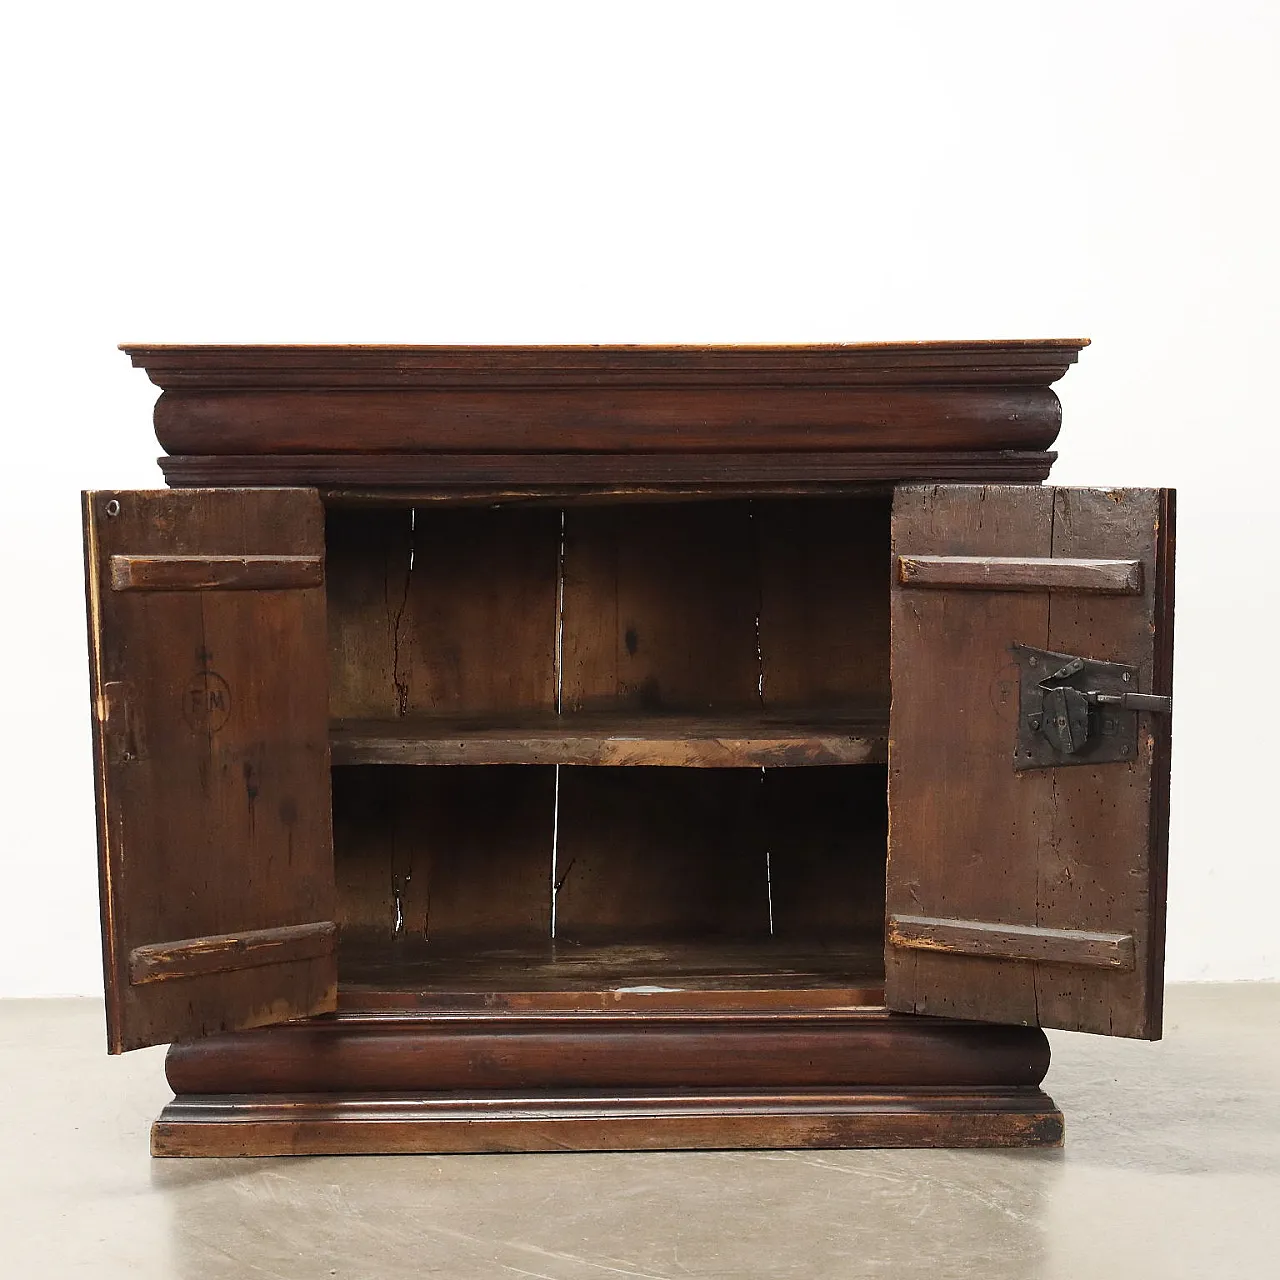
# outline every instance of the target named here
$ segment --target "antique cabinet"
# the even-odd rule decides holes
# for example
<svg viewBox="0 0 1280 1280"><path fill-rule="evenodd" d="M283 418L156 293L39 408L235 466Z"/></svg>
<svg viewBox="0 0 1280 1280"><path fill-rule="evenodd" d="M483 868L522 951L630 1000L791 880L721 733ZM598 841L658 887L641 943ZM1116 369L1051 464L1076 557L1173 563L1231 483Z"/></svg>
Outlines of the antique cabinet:
<svg viewBox="0 0 1280 1280"><path fill-rule="evenodd" d="M1061 415L1053 389L1085 343L1033 341L862 346L638 348L126 347L163 391L154 414L168 490L84 495L109 1049L166 1043L174 1098L152 1130L156 1155L882 1145L1058 1144L1063 1118L1039 1086L1049 1065L1044 1027L1157 1039L1161 1020L1172 638L1173 494L1046 487Z"/></svg>

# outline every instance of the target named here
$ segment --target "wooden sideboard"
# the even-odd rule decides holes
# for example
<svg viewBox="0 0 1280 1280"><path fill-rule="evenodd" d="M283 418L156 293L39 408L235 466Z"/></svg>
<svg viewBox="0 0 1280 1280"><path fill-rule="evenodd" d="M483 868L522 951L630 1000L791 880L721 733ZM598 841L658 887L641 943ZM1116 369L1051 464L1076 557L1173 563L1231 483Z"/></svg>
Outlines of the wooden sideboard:
<svg viewBox="0 0 1280 1280"><path fill-rule="evenodd" d="M1061 1142L1062 1117L1040 1086L1050 1061L1044 1026L1157 1039L1161 1023L1173 601L1173 493L1047 487L1061 411L1053 388L1085 343L1022 341L806 347L126 347L162 390L154 418L169 490L86 493L84 508L109 1049L166 1043L174 1098L152 1130L155 1155L910 1145L1041 1145Z"/></svg>

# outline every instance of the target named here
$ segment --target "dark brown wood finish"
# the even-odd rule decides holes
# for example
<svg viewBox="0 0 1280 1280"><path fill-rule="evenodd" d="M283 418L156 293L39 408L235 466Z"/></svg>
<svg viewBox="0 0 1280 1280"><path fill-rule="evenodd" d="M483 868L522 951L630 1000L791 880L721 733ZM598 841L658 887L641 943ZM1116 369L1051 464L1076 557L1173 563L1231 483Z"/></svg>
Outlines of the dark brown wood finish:
<svg viewBox="0 0 1280 1280"><path fill-rule="evenodd" d="M342 1014L261 1032L216 1036L172 1047L166 1065L168 1080L178 1094L380 1092L404 1093L598 1089L777 1089L845 1086L983 1088L1036 1086L1042 1081L1050 1061L1047 1041L1038 1029L976 1026L945 1019L910 1019L873 1007L776 1011L655 1013L642 1018L625 1010L491 1012L476 1008L447 1012Z"/></svg>
<svg viewBox="0 0 1280 1280"><path fill-rule="evenodd" d="M456 452L710 452L845 449L1048 449L1060 427L1060 406L1049 386L1074 362L1084 342L1055 341L800 347L364 348L126 347L164 392L154 412L157 437L169 454Z"/></svg>
<svg viewBox="0 0 1280 1280"><path fill-rule="evenodd" d="M891 497L872 495L856 499L811 498L803 500L752 502L748 513L758 578L759 699L765 710L792 708L859 708L886 717L890 699L888 568Z"/></svg>
<svg viewBox="0 0 1280 1280"><path fill-rule="evenodd" d="M235 589L266 590L321 586L324 581L324 562L321 556L146 556L112 555L110 563L111 586L114 591Z"/></svg>
<svg viewBox="0 0 1280 1280"><path fill-rule="evenodd" d="M1173 606L1169 597L1171 496L1152 490L1087 490L941 486L898 490L894 514L894 554L1138 560L1145 585L1142 595L1044 591L920 590L895 582L890 773L891 831L887 902L891 925L886 957L888 1005L905 1010L1158 1039L1162 978L1151 956L1162 948L1166 832L1159 817L1166 803L1168 718L1143 715L1135 761L1013 773L1019 681L1010 646L1019 643L1138 667L1137 689L1167 694ZM997 927L985 933L983 950L934 947L892 933L894 916L961 922L970 935L979 926L1012 926L1004 946ZM1097 967L1094 946L1083 938L1028 959L1028 929L1132 938L1133 958L1115 966Z"/></svg>
<svg viewBox="0 0 1280 1280"><path fill-rule="evenodd" d="M404 717L554 711L556 704L555 648L560 531L558 514L550 511L428 510L395 508L332 510L327 513L329 637L333 716L390 720Z"/></svg>
<svg viewBox="0 0 1280 1280"><path fill-rule="evenodd" d="M685 452L873 449L1048 449L1062 424L1060 403L1048 387L914 387L908 395L899 387L835 387L607 388L588 384L570 389L476 389L297 391L273 390L163 393L155 408L157 441L170 454L457 452Z"/></svg>
<svg viewBox="0 0 1280 1280"><path fill-rule="evenodd" d="M1038 1087L1048 1066L1048 1044L1038 1030L895 1016L875 1007L638 1016L631 1012L493 1013L474 1006L451 1014L341 1015L335 1019L172 1047L166 1065L178 1095L152 1131L155 1153L196 1155L298 1152L673 1149L685 1147L1019 1145L1054 1145L1061 1141L1061 1116Z"/></svg>
<svg viewBox="0 0 1280 1280"><path fill-rule="evenodd" d="M381 766L334 770L334 837L339 919L345 934L374 943L392 957L392 946L407 941L478 948L543 942L550 930L550 873L555 795L553 768L460 768L433 770Z"/></svg>
<svg viewBox="0 0 1280 1280"><path fill-rule="evenodd" d="M109 1048L113 1052L223 1029L262 1025L335 1008L336 970L332 932L308 936L307 945L263 949L228 945L228 935L258 937L299 926L323 926L333 918L323 590L313 579L294 589L198 588L184 575L174 589L116 590L112 559L289 557L323 556L322 509L314 491L214 491L86 493L84 512Z"/></svg>
<svg viewBox="0 0 1280 1280"><path fill-rule="evenodd" d="M682 497L778 496L833 492L903 481L1039 482L1046 478L1057 455L1053 451L920 449L831 452L743 453L404 453L288 454L163 456L158 461L168 484L175 487L254 485L314 485L340 501L386 501L390 496L426 503L480 503L549 500L565 502Z"/></svg>
<svg viewBox="0 0 1280 1280"><path fill-rule="evenodd" d="M860 938L847 936L823 940L819 930L794 929L790 938L741 940L708 935L687 940L582 944L565 937L532 936L494 946L469 937L435 943L408 932L394 942L367 934L345 937L340 948L340 1009L348 1012L406 1010L546 1012L599 1009L636 1014L690 1012L706 1009L773 1014L814 1008L826 1009L883 1004L883 948L873 926Z"/></svg>
<svg viewBox="0 0 1280 1280"><path fill-rule="evenodd" d="M772 945L813 946L821 939L834 946L859 945L881 949L881 961L874 970L877 981L883 981L884 884L887 831L886 769L872 764L854 769L772 770L762 774L759 807L761 825L758 837L765 848Z"/></svg>
<svg viewBox="0 0 1280 1280"><path fill-rule="evenodd" d="M134 948L129 955L130 981L135 984L198 976L266 965L275 965L328 956L333 952L337 926L332 920L277 928L241 931L233 934L215 935Z"/></svg>
<svg viewBox="0 0 1280 1280"><path fill-rule="evenodd" d="M166 391L210 391L293 388L445 388L491 386L505 389L612 386L634 388L709 386L969 385L1048 386L1062 377L1088 343L1087 339L1017 339L801 345L580 345L558 346L258 345L121 344L135 366L145 368L152 381Z"/></svg>
<svg viewBox="0 0 1280 1280"><path fill-rule="evenodd" d="M429 1095L221 1095L180 1097L166 1107L152 1129L151 1152L158 1157L233 1157L237 1156L748 1149L1058 1147L1063 1139L1063 1116L1038 1087L963 1090L882 1088L756 1092L593 1093L550 1097L546 1092L471 1096Z"/></svg>
<svg viewBox="0 0 1280 1280"><path fill-rule="evenodd" d="M699 713L760 710L757 626L759 591L749 506L741 503L589 508L566 511L564 519L562 630L562 708L565 712L615 710Z"/></svg>
<svg viewBox="0 0 1280 1280"><path fill-rule="evenodd" d="M128 350L162 390L155 417L166 480L196 504L241 503L196 543L165 515L127 544L92 533L91 611L127 611L146 625L95 674L105 887L150 895L125 916L199 914L196 923L127 933L107 915L114 1007L160 1001L136 1044L187 1018L167 1063L177 1096L152 1131L156 1155L1058 1144L1063 1120L1039 1087L1049 1060L1043 1025L1158 1035L1169 726L1143 712L1134 763L1014 773L1012 756L1019 683L1012 643L1135 665L1137 690L1167 694L1171 672L1172 495L1042 489L1061 415L1052 387L1085 345L1078 341L746 348L135 347ZM219 628L203 666L204 738L239 752L188 778L161 712L192 674L164 666L207 607ZM320 767L306 822L324 824L327 869L278 861L279 826L304 756ZM210 728L224 693L256 680L250 656L275 678L254 688L255 733ZM168 864L121 882L121 831ZM148 809L117 782L140 777L145 762ZM255 893L264 913L240 911L240 893ZM220 655L235 643L241 665L225 672ZM328 886L297 890L293 870Z"/></svg>
<svg viewBox="0 0 1280 1280"><path fill-rule="evenodd" d="M696 770L631 768L562 770L560 775L556 881L557 940L585 943L705 938L754 939L763 946L769 939L769 909L764 842L760 830L760 780L757 772L738 769Z"/></svg>

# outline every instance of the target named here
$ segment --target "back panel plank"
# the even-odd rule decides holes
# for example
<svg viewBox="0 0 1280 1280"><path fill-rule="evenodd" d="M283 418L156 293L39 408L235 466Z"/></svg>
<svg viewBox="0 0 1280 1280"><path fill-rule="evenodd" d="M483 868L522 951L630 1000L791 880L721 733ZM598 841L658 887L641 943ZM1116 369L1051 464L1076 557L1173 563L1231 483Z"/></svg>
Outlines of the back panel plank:
<svg viewBox="0 0 1280 1280"><path fill-rule="evenodd" d="M554 709L559 517L555 511L500 510L346 509L330 509L327 519L330 660L333 673L331 713L334 717L393 718L417 714L457 714Z"/></svg>
<svg viewBox="0 0 1280 1280"><path fill-rule="evenodd" d="M563 608L563 710L619 709L692 712L759 708L757 622L759 596L749 510L745 503L576 508L565 512Z"/></svg>
<svg viewBox="0 0 1280 1280"><path fill-rule="evenodd" d="M1134 762L1013 772L1012 755L1018 712L1018 676L1009 647L1014 643L1138 666L1138 689L1156 692L1156 652L1169 642L1170 619L1161 584L1168 578L1160 547L1170 528L1163 494L1153 491L944 487L900 490L894 517L895 554L1121 560L1137 563L1141 594L1084 594L1070 589L1038 591L916 589L895 582L890 789L891 835L887 898L891 927L886 961L889 1005L918 1012L1153 1038L1160 1034L1164 837L1153 820L1168 784L1159 780L1167 723L1144 714ZM893 917L1013 926L1004 942L999 928L984 932L985 944L960 954L893 937ZM1122 964L1098 965L1085 945L1088 937L1123 939ZM1029 958L1019 928L1078 939Z"/></svg>
<svg viewBox="0 0 1280 1280"><path fill-rule="evenodd" d="M326 923L333 918L323 587L315 581L300 589L112 590L111 557L319 557L323 554L322 511L314 491L221 491L85 494L85 513L109 1037L112 1052L217 1030L259 1025L334 1007L336 974L332 943L276 953L279 961L143 984L130 979L129 955L164 945Z"/></svg>
<svg viewBox="0 0 1280 1280"><path fill-rule="evenodd" d="M866 498L753 503L751 521L759 568L759 624L762 702L766 708L849 706L870 710L887 708L889 701L889 551L890 499L880 496Z"/></svg>
<svg viewBox="0 0 1280 1280"><path fill-rule="evenodd" d="M807 770L767 770L762 780L762 833L766 842L771 926L775 943L800 945L818 940L844 942L863 940L875 948L882 943L887 809L885 767L865 766L857 768L827 768Z"/></svg>
<svg viewBox="0 0 1280 1280"><path fill-rule="evenodd" d="M373 943L384 948L393 943L484 947L544 940L550 933L550 879L555 769L535 766L431 769L391 766L334 769L334 830L339 920L346 939Z"/></svg>
<svg viewBox="0 0 1280 1280"><path fill-rule="evenodd" d="M565 769L561 771L557 881L557 941L576 943L733 938L760 946L763 953L813 945L879 944L883 925L885 823L884 770L874 766L791 770Z"/></svg>
<svg viewBox="0 0 1280 1280"><path fill-rule="evenodd" d="M680 770L641 767L620 769L564 769L560 770L557 877L557 940L582 943L722 937L769 939L769 910L762 814L762 783L759 771L727 769Z"/></svg>

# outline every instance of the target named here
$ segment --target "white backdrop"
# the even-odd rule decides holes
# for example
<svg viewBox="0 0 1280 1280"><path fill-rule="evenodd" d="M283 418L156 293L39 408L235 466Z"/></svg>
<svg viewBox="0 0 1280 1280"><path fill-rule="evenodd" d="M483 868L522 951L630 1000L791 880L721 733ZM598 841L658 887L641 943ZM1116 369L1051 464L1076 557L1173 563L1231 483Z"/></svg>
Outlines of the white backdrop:
<svg viewBox="0 0 1280 1280"><path fill-rule="evenodd" d="M0 754L0 996L99 992L100 977L77 490L160 484L149 414L157 390L114 349L119 340L413 342L814 341L1090 335L1095 342L1059 387L1066 412L1057 482L1172 484L1180 488L1177 695L1168 959L1171 979L1276 978L1280 850L1274 819L1271 647L1280 625L1273 533L1280 523L1272 343L1276 342L1280 5L1262 3L752 4L230 4L20 5L6 17L3 77L3 450Z"/></svg>

